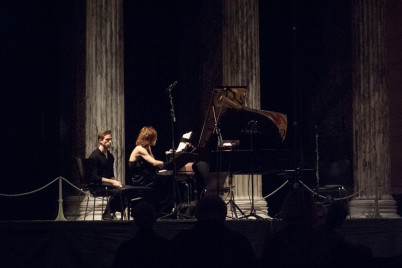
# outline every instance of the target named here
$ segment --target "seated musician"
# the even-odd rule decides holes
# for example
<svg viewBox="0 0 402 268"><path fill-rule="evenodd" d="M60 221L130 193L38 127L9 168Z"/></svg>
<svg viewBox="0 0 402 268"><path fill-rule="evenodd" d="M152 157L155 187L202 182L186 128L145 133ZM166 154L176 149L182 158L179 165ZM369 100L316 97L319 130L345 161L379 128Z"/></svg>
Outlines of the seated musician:
<svg viewBox="0 0 402 268"><path fill-rule="evenodd" d="M112 131L110 130L99 131L98 137L99 147L93 151L89 157L92 165L91 178L90 176L92 190L96 190L104 189L104 186L107 186L109 192L112 194L102 215L102 220L111 220L115 218L115 212L119 211L123 213L126 205L124 200L130 197L130 192L125 190L130 187L123 186L121 182L116 179L113 171L114 161L114 157L109 150L112 144Z"/></svg>
<svg viewBox="0 0 402 268"><path fill-rule="evenodd" d="M136 146L133 150L130 156L129 161L129 167L132 177L132 181L133 185L138 186L147 186L151 187L155 185L156 179L156 172L158 168L162 168L164 166L164 162L155 159L151 150L151 146L155 146L157 139L157 134L156 130L152 127L144 126L141 130L136 141Z"/></svg>
<svg viewBox="0 0 402 268"><path fill-rule="evenodd" d="M170 201L169 178L163 178L157 175L157 171L164 166L164 162L156 159L153 154L151 147L156 145L157 137L157 132L152 126L145 126L141 129L136 142L136 146L133 150L129 158L129 170L132 180L132 186L146 186L151 188L144 197L147 201L153 204L158 211Z"/></svg>

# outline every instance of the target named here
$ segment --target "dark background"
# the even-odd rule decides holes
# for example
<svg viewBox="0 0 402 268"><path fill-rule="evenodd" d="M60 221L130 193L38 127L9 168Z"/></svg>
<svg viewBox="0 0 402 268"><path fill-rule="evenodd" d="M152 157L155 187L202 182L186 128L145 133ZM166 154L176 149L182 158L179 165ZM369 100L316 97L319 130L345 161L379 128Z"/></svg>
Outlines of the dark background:
<svg viewBox="0 0 402 268"><path fill-rule="evenodd" d="M0 86L2 94L0 109L2 153L1 157L0 192L9 194L27 192L41 187L59 176L69 179L76 174L72 159L83 151L80 115L83 110L82 98L85 86L85 5L84 1L17 1L4 3L1 12L1 77ZM298 156L292 166L300 165L305 168L313 168L315 164L315 141L317 128L321 170L320 184L342 184L351 186L352 135L351 114L351 36L350 1L273 1L260 1L261 105L262 109L288 114L289 126L288 135L284 145ZM158 143L154 151L157 158L163 158L165 151L172 147L172 138L169 96L165 90L174 80L179 82L172 92L177 122L174 129L176 143L182 134L191 130L199 135L202 125L209 91L221 83L219 53L220 41L221 7L218 1L145 1L125 0L124 5L125 59L125 96L126 146L127 158L134 145L138 132L143 125L152 125L159 131ZM0 197L0 219L54 219L57 214L57 183L44 190L24 197ZM264 196L283 182L282 178L271 176L263 179ZM330 173L330 166L339 161L350 163L342 175ZM282 198L280 193L270 201L270 214L276 211ZM310 172L304 172L305 180L311 182L315 180ZM293 126L295 121L299 124L297 130Z"/></svg>

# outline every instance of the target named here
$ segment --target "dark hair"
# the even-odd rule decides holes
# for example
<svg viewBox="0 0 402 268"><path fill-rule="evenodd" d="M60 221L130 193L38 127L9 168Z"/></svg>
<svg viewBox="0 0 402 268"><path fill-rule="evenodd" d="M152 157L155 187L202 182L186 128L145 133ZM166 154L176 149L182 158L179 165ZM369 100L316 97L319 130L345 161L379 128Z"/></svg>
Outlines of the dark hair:
<svg viewBox="0 0 402 268"><path fill-rule="evenodd" d="M343 223L349 213L349 211L347 205L341 201L338 200L330 204L327 210L327 212L325 216L325 223L328 227L335 228L342 226Z"/></svg>
<svg viewBox="0 0 402 268"><path fill-rule="evenodd" d="M134 206L132 210L134 221L139 228L152 228L153 225L156 220L156 213L154 208L153 205L145 201L141 201L141 202Z"/></svg>
<svg viewBox="0 0 402 268"><path fill-rule="evenodd" d="M286 197L281 209L280 216L283 220L290 224L305 224L313 226L318 224L319 220L317 208L312 194L306 191L302 188L291 190Z"/></svg>
<svg viewBox="0 0 402 268"><path fill-rule="evenodd" d="M110 130L103 130L99 132L98 135L98 141L101 140L103 140L106 135L112 135L112 131Z"/></svg>
<svg viewBox="0 0 402 268"><path fill-rule="evenodd" d="M227 207L225 203L222 199L222 198L217 195L209 195L211 196L206 196L201 199L200 200L197 204L195 208L195 215L198 220L204 220L211 219L223 221L225 220L227 213Z"/></svg>

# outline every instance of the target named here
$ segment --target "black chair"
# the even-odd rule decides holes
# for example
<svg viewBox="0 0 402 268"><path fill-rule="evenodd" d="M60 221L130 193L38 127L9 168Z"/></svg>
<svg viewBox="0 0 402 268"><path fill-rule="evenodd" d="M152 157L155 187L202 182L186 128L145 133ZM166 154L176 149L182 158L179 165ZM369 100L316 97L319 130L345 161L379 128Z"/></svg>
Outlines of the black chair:
<svg viewBox="0 0 402 268"><path fill-rule="evenodd" d="M112 193L106 185L90 185L90 179L92 167L92 163L90 159L86 158L76 158L80 179L80 184L83 191L87 192L94 198L93 207L93 221L95 218L95 210L96 198L101 197L102 199L102 211L104 211L104 205L105 199L108 201ZM84 216L84 220L85 220L88 212L89 198L87 198L87 202Z"/></svg>
<svg viewBox="0 0 402 268"><path fill-rule="evenodd" d="M95 218L95 202L97 197L102 197L102 212L106 204L104 207L104 202L109 200L110 196L114 194L111 190L116 189L104 184L98 185L91 185L90 180L91 173L92 169L92 163L90 159L84 158L76 158L80 177L80 182L82 190L89 192L94 199L93 210L93 221ZM142 186L127 186L127 185L120 189L121 213L121 217L122 221L125 217L130 220L130 215L131 209L135 203L142 199L143 199L145 193L152 189L150 187ZM85 211L84 220L85 220L87 215L88 209L89 199L88 197ZM125 208L128 208L128 213L125 212Z"/></svg>

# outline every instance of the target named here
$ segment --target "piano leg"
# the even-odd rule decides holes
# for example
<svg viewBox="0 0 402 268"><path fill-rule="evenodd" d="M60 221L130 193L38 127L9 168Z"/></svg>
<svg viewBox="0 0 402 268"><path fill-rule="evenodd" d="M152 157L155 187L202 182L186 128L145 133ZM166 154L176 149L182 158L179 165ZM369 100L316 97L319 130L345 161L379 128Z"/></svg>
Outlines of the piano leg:
<svg viewBox="0 0 402 268"><path fill-rule="evenodd" d="M194 171L196 184L197 196L197 200L199 200L203 195L206 189L206 183L208 179L209 173L209 165L207 162L201 161L196 161L198 162L194 162L192 166L192 170Z"/></svg>
<svg viewBox="0 0 402 268"><path fill-rule="evenodd" d="M224 187L226 180L229 174L228 172L210 172L208 175L206 186L206 190L205 195L218 195L222 197L223 198L225 193L229 192L229 188Z"/></svg>

